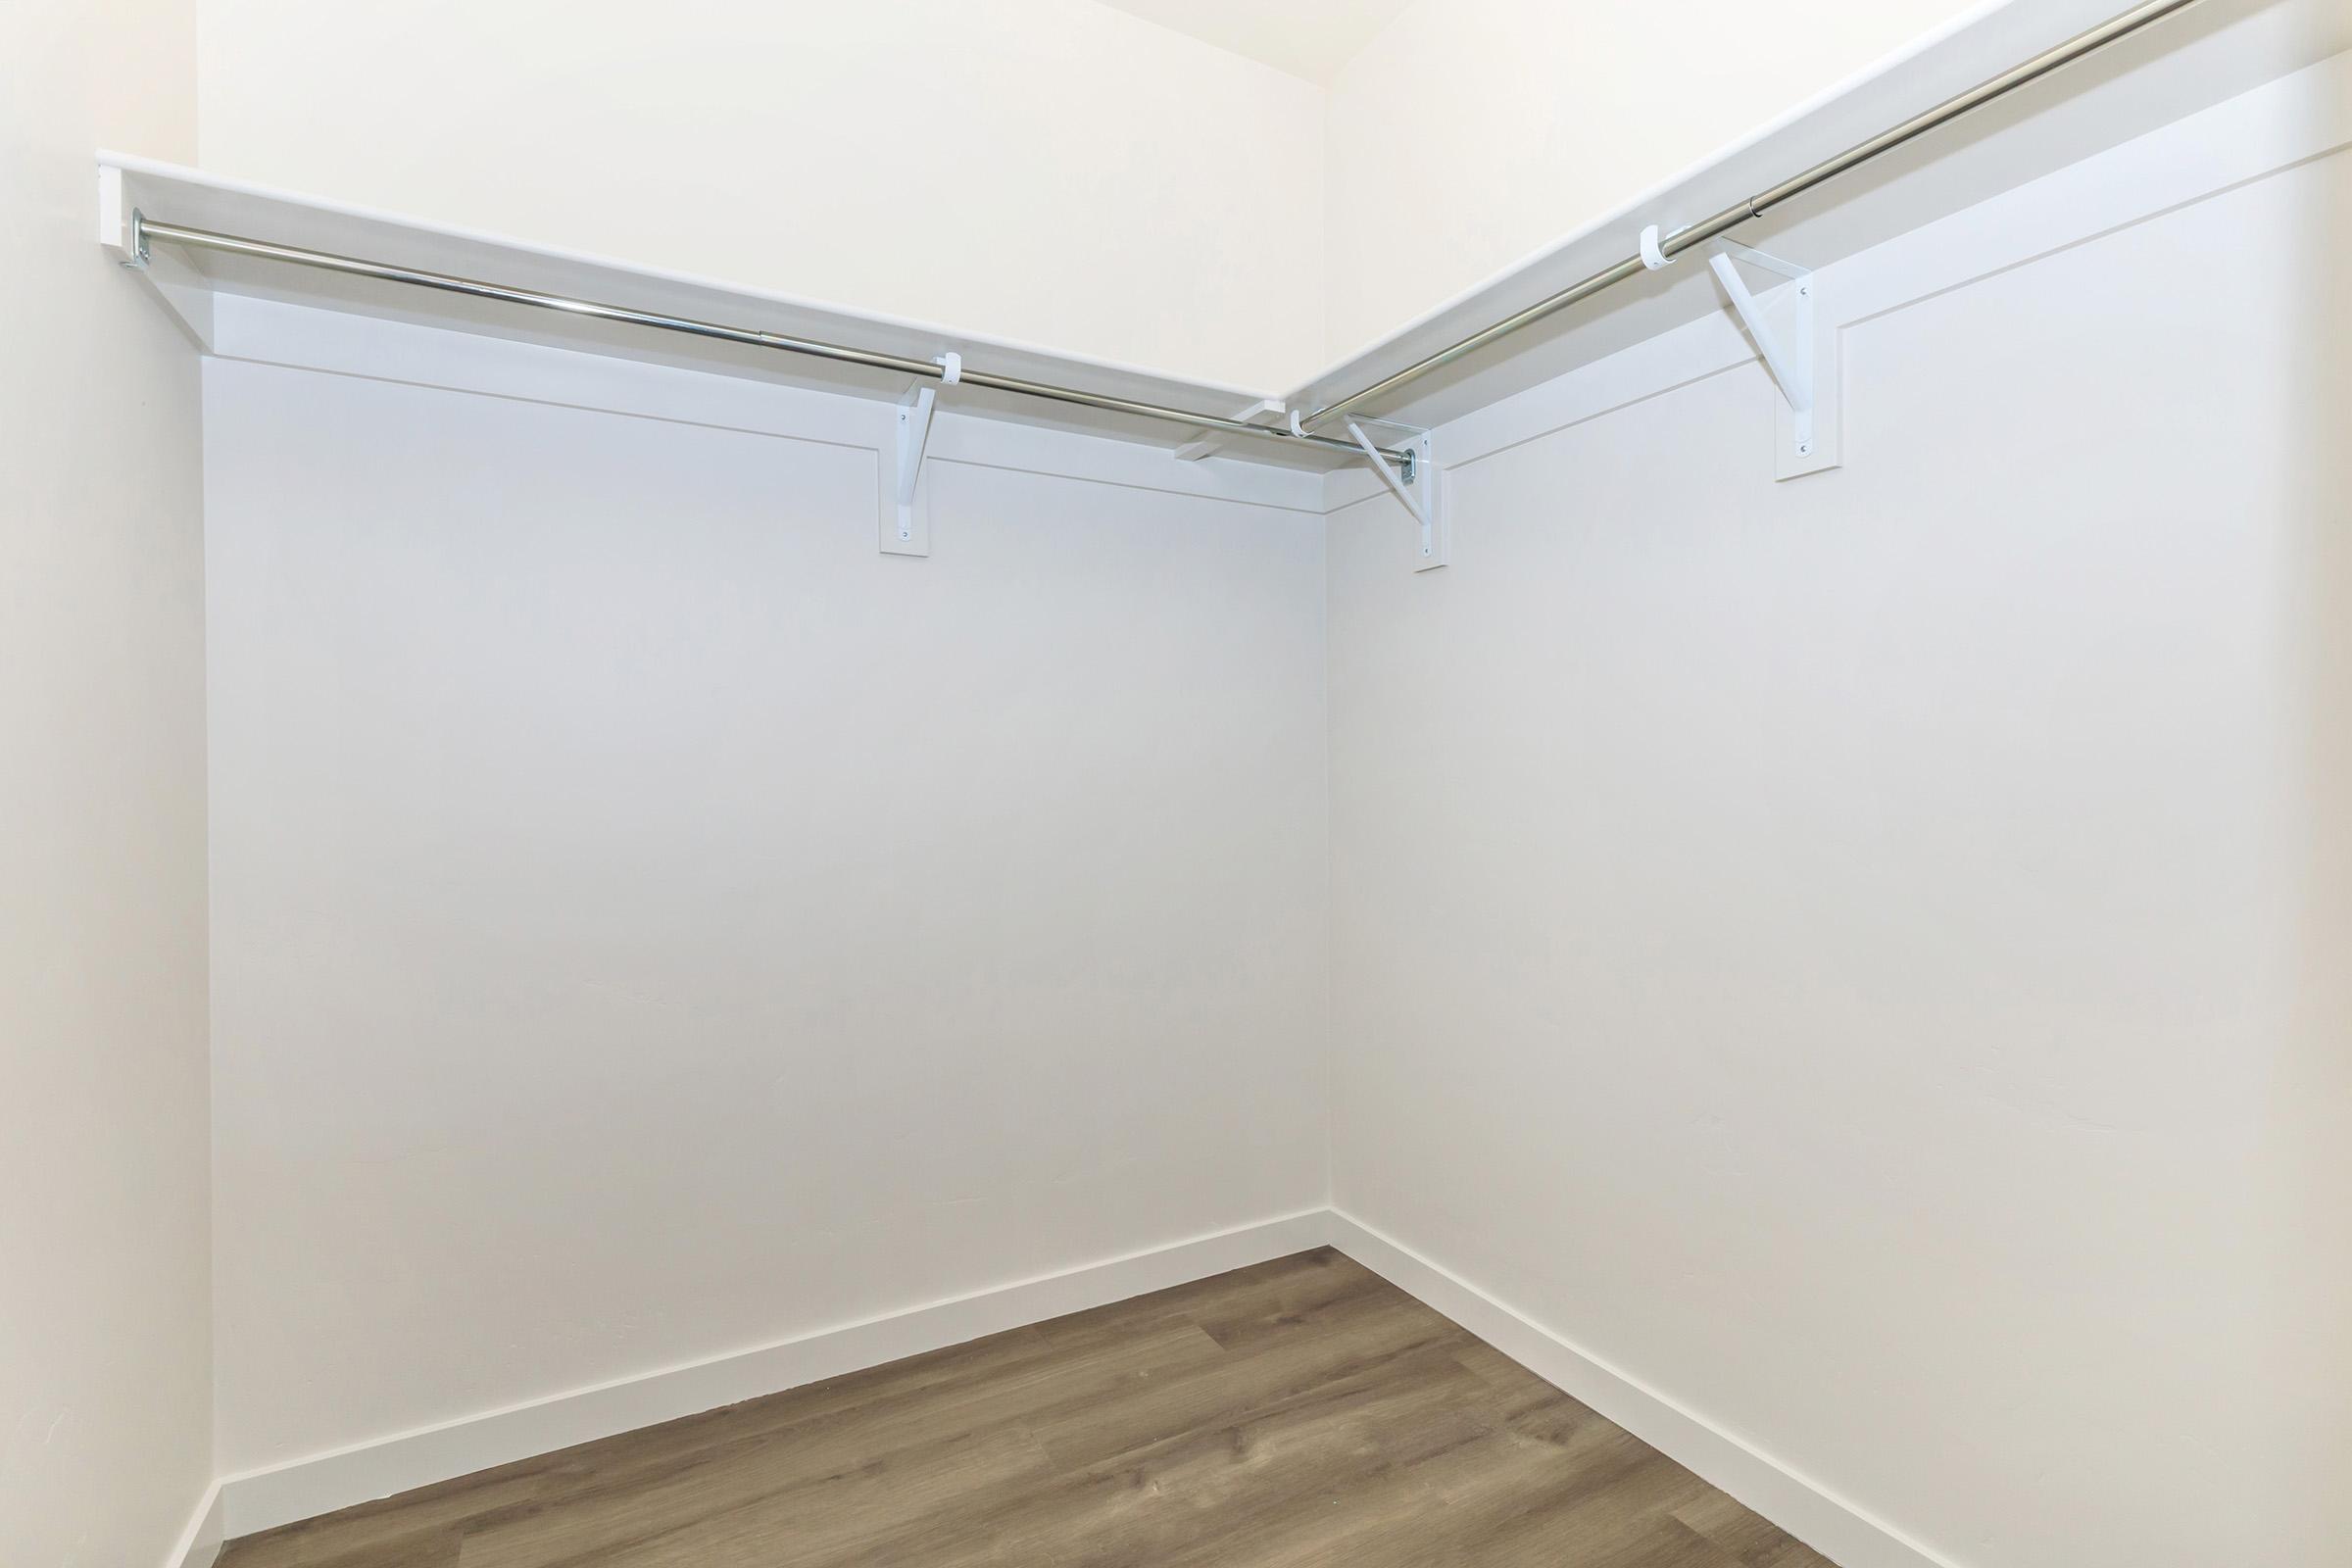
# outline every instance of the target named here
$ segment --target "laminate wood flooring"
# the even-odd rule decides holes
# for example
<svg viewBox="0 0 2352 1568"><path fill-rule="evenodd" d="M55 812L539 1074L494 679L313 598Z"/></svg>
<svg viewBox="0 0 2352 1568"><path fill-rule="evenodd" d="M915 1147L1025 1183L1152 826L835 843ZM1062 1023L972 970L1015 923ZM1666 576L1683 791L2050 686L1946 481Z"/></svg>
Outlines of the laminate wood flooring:
<svg viewBox="0 0 2352 1568"><path fill-rule="evenodd" d="M231 1543L219 1568L1830 1568L1825 1558L1345 1256L1321 1250L495 1469Z"/></svg>

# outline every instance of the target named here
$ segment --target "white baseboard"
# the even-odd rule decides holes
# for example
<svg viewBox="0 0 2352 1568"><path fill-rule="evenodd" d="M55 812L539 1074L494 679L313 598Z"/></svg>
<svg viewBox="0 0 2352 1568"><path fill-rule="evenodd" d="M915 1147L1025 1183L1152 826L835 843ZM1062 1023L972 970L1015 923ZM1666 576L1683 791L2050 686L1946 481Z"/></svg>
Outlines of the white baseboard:
<svg viewBox="0 0 2352 1568"><path fill-rule="evenodd" d="M1342 1211L1329 1215L1329 1239L1341 1251L1716 1486L1844 1568L1958 1568L1955 1564L1828 1490L1732 1436L1703 1417L1641 1383L1419 1254Z"/></svg>
<svg viewBox="0 0 2352 1568"><path fill-rule="evenodd" d="M211 1568L220 1555L225 1540L222 1484L216 1482L207 1488L182 1535L165 1562L165 1568Z"/></svg>
<svg viewBox="0 0 2352 1568"><path fill-rule="evenodd" d="M1316 1209L806 1336L771 1346L573 1392L224 1479L215 1489L230 1539L430 1484L1185 1283L1321 1246L1329 1240L1329 1210ZM198 1554L172 1568L209 1568L211 1556Z"/></svg>
<svg viewBox="0 0 2352 1568"><path fill-rule="evenodd" d="M1320 1208L794 1339L775 1345L582 1390L224 1479L214 1487L168 1568L210 1568L222 1540L331 1512L364 1501L1162 1289L1329 1244L1742 1501L1845 1568L1958 1568L1955 1564L1383 1234L1343 1212Z"/></svg>

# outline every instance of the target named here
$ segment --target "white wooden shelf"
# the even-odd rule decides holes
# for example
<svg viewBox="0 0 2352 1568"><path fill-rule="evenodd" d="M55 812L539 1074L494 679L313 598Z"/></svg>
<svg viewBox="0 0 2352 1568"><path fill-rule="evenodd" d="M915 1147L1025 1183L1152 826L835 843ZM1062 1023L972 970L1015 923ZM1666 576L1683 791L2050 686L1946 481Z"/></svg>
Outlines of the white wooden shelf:
<svg viewBox="0 0 2352 1568"><path fill-rule="evenodd" d="M2342 0L2205 0L2199 4L1737 230L1730 237L1817 269L2096 154L2352 46L2352 4ZM2097 24L2124 9L2124 0L1997 0L1572 232L1388 336L1353 352L1287 396L1290 407L1311 411L1363 388L1633 254L1644 224L1669 231L1722 210ZM1612 289L1420 381L1376 412L1413 427L1433 427L1726 307L1703 256L1693 253L1665 269ZM1400 221L1444 222L1443 193L1427 193Z"/></svg>
<svg viewBox="0 0 2352 1568"><path fill-rule="evenodd" d="M1269 396L1267 391L1199 381L949 327L825 305L755 286L650 268L237 180L178 165L105 150L99 153L101 241L126 245L130 211L177 225L664 315L833 343L927 362L954 353L975 368L1114 397L1228 416ZM908 378L893 372L325 272L309 268L158 243L148 279L203 349L213 350L211 301L215 294L257 297L885 399L906 394ZM1177 447L1188 438L1182 426L967 387L957 388L956 409ZM1260 450L1228 454L1295 466L1329 467L1344 455Z"/></svg>
<svg viewBox="0 0 2352 1568"><path fill-rule="evenodd" d="M101 152L101 237L120 244L130 209L172 224L928 361L954 352L970 368L1124 399L1230 416L1265 400L1307 412L1370 384L1627 256L1646 222L1670 229L1719 210L2095 24L2116 10L2116 0L1999 0L1561 240L1291 390L1218 385L948 327L845 309L740 283L667 271L252 184L139 157ZM1823 266L2352 45L2352 8L2338 0L2207 0L2196 7L1739 230L1736 237L1809 266ZM160 246L148 281L208 350L213 295L249 295L892 400L907 393L905 375L324 273L301 267ZM1577 306L1417 383L1373 414L1429 428L1725 306L1703 260L1694 255ZM961 386L956 409L1181 449L1190 440L1183 426ZM1346 453L1239 439L1224 458L1324 469L1348 462ZM1399 202L1399 221L1445 222L1444 192L1416 192Z"/></svg>

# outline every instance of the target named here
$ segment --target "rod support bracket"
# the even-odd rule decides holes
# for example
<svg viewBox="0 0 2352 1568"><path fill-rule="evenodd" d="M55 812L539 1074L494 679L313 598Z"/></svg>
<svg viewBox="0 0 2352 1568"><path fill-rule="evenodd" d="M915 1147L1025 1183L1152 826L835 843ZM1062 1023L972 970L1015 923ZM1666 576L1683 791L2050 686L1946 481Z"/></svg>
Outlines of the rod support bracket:
<svg viewBox="0 0 2352 1568"><path fill-rule="evenodd" d="M1775 408L1776 474L1785 479L1838 466L1838 393L1836 330L1825 326L1814 273L1803 266L1725 240L1709 258L1711 270L1782 396ZM1740 264L1779 276L1783 281L1760 296L1749 288Z"/></svg>
<svg viewBox="0 0 2352 1568"><path fill-rule="evenodd" d="M160 242L136 198L132 179L120 168L102 163L97 170L96 237L100 246L165 307L187 337L201 352L212 353L214 337L214 290L210 281L199 273L177 246Z"/></svg>
<svg viewBox="0 0 2352 1568"><path fill-rule="evenodd" d="M1351 440L1363 451L1373 470L1417 526L1413 570L1424 571L1448 565L1450 553L1449 527L1442 491L1442 474L1434 460L1431 432L1392 423L1387 427L1406 432L1407 439L1397 443L1402 458L1393 464L1363 427L1388 422L1352 417L1345 425Z"/></svg>
<svg viewBox="0 0 2352 1568"><path fill-rule="evenodd" d="M930 552L930 496L922 481L925 456L941 388L959 384L962 368L960 356L951 350L933 361L940 368L938 384L918 383L894 407L895 464L887 477L881 512L879 546L882 553L926 558Z"/></svg>

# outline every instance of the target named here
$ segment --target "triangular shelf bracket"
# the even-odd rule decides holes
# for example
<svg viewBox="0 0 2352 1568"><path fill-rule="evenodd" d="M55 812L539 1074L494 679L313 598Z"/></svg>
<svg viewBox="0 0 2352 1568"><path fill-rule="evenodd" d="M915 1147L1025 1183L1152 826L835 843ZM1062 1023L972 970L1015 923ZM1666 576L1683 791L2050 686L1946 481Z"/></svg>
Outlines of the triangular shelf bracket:
<svg viewBox="0 0 2352 1568"><path fill-rule="evenodd" d="M960 356L948 352L936 362L943 368L938 386L921 382L908 392L895 409L895 464L887 473L879 522L879 548L883 554L921 557L930 555L930 495L922 483L924 460L940 388L957 383L961 375Z"/></svg>
<svg viewBox="0 0 2352 1568"><path fill-rule="evenodd" d="M1445 566L1450 562L1450 537L1439 468L1435 462L1432 438L1428 431L1380 420L1357 418L1348 420L1346 427L1350 438L1362 449L1373 470L1417 526L1413 570L1424 571ZM1408 438L1399 443L1406 460L1401 466L1391 463L1364 428L1369 423L1404 432Z"/></svg>
<svg viewBox="0 0 2352 1568"><path fill-rule="evenodd" d="M1817 282L1809 269L1727 240L1709 259L1711 268L1781 394L1775 409L1776 477L1786 479L1840 466L1841 392L1837 331L1819 306ZM1785 280L1759 296L1749 288L1740 270L1742 263Z"/></svg>

